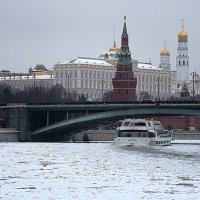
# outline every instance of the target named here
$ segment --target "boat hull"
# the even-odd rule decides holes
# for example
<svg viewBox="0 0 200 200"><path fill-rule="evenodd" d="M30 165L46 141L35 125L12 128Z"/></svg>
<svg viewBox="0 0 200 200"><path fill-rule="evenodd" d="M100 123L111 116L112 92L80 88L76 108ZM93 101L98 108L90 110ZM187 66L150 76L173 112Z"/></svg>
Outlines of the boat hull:
<svg viewBox="0 0 200 200"><path fill-rule="evenodd" d="M145 138L137 137L115 137L114 141L115 143L116 144L120 146L167 146L171 144L171 142L172 138L170 137L161 138L157 137L155 138L151 138L143 137Z"/></svg>

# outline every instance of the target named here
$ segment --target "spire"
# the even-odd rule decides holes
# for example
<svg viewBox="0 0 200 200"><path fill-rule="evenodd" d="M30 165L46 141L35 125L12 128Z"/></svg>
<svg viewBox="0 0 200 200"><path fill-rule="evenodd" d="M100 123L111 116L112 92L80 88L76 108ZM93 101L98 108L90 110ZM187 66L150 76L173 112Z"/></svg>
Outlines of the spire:
<svg viewBox="0 0 200 200"><path fill-rule="evenodd" d="M113 47L116 47L115 36L115 24L114 26L114 43Z"/></svg>
<svg viewBox="0 0 200 200"><path fill-rule="evenodd" d="M166 50L166 41L164 41L164 50Z"/></svg>
<svg viewBox="0 0 200 200"><path fill-rule="evenodd" d="M124 16L124 23L122 36L123 34L124 36L129 34L127 34L126 21L126 16Z"/></svg>
<svg viewBox="0 0 200 200"><path fill-rule="evenodd" d="M124 23L121 39L121 52L119 56L118 61L121 64L132 64L131 55L129 48L128 39L128 35L126 25L126 16L124 16Z"/></svg>
<svg viewBox="0 0 200 200"><path fill-rule="evenodd" d="M182 31L184 31L184 20L182 20Z"/></svg>

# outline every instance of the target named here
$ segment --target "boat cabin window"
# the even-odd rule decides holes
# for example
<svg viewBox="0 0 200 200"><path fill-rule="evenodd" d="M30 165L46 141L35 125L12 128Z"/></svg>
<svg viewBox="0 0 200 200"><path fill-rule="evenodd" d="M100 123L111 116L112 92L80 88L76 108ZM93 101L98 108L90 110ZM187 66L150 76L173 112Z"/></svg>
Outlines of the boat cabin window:
<svg viewBox="0 0 200 200"><path fill-rule="evenodd" d="M128 122L123 122L122 126L123 125L124 126L128 126L130 122L126 121Z"/></svg>
<svg viewBox="0 0 200 200"><path fill-rule="evenodd" d="M138 123L133 124L136 126L146 126L146 123L142 122L138 122Z"/></svg>
<svg viewBox="0 0 200 200"><path fill-rule="evenodd" d="M149 138L155 137L155 134L153 132L149 132Z"/></svg>
<svg viewBox="0 0 200 200"><path fill-rule="evenodd" d="M157 130L162 130L162 126L161 126L160 122L155 121L153 122L154 126L154 129Z"/></svg>

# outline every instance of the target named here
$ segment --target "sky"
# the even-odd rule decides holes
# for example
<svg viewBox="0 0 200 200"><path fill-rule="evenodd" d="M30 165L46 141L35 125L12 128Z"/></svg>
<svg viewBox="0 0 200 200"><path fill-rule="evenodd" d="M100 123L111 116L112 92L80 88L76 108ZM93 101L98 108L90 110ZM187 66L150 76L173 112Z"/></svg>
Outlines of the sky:
<svg viewBox="0 0 200 200"><path fill-rule="evenodd" d="M132 54L132 58L143 62L147 62L151 61L153 65L159 66L160 60L160 52L164 47L165 40L171 55L171 68L175 70L178 43L177 36L181 29L181 20L184 20L185 31L189 33L188 40L188 48L190 60L190 72L196 71L200 73L199 59L200 45L199 39L200 35L200 28L198 19L200 19L200 1L198 0L109 0L12 0L0 0L0 70L9 70L13 72L27 72L30 67L34 68L36 64L43 64L48 68L52 68L56 63L64 61L68 59L75 59L77 56L98 58L100 54L109 50L113 45L115 26L115 38L117 46L120 47L122 30L124 21L124 16L127 16L127 28L129 36L129 46Z"/></svg>

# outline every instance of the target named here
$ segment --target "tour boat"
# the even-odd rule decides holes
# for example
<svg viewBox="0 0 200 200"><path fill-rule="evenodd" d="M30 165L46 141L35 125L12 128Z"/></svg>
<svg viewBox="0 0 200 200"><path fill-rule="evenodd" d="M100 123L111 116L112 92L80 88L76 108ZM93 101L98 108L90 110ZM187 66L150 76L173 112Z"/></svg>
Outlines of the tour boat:
<svg viewBox="0 0 200 200"><path fill-rule="evenodd" d="M125 119L120 127L117 128L117 135L114 139L115 144L122 146L163 146L170 145L171 143L172 137L169 132L168 130L163 129L161 123L152 119L151 120L143 119Z"/></svg>

